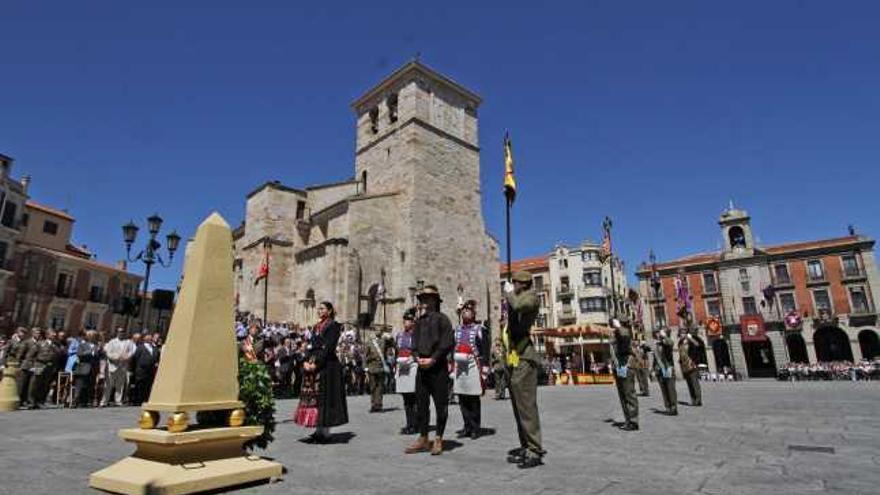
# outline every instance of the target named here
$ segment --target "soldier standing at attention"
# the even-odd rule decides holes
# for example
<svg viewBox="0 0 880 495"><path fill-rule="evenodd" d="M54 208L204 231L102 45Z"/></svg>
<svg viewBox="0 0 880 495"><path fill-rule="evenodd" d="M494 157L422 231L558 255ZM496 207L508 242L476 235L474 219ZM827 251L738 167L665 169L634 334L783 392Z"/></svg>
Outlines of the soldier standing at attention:
<svg viewBox="0 0 880 495"><path fill-rule="evenodd" d="M653 367L657 377L667 414L673 416L678 415L677 408L677 395L675 385L674 360L674 342L668 336L665 329L654 331L655 347Z"/></svg>
<svg viewBox="0 0 880 495"><path fill-rule="evenodd" d="M416 378L417 414L419 437L417 441L404 450L409 454L428 451L433 455L441 455L443 450L443 439L448 413L448 396L449 390L448 379L447 357L454 347L454 337L452 325L448 317L440 311L441 298L437 286L428 285L417 295L421 315L417 321L413 337L413 346L417 356L418 370ZM429 408L431 399L433 399L436 413L436 430L433 444L428 442Z"/></svg>
<svg viewBox="0 0 880 495"><path fill-rule="evenodd" d="M522 469L532 468L543 464L542 458L547 452L543 450L537 401L537 381L540 364L539 358L530 338L530 329L538 315L539 305L535 292L531 290L532 278L528 272L521 271L512 275L513 287L506 283L504 296L508 307L507 328L504 334L507 357L506 361L510 380L511 401L519 435L520 446L508 452L508 462L517 464Z"/></svg>
<svg viewBox="0 0 880 495"><path fill-rule="evenodd" d="M370 413L383 412L383 398L386 375L389 371L385 358L386 340L383 335L381 330L377 329L372 337L369 338L366 347L366 365L369 378L369 386L371 401Z"/></svg>
<svg viewBox="0 0 880 495"><path fill-rule="evenodd" d="M36 346L36 339L40 336L41 330L35 327L29 331L27 329L23 329L21 341L12 355L20 365L20 371L18 377L18 388L21 407L26 407L29 403L29 395L30 385L33 378L33 358L35 354Z"/></svg>
<svg viewBox="0 0 880 495"><path fill-rule="evenodd" d="M505 397L505 393L508 385L507 378L506 353L501 339L497 339L492 354L492 365L494 376L495 396L495 400L503 400Z"/></svg>
<svg viewBox="0 0 880 495"><path fill-rule="evenodd" d="M403 318L404 330L398 335L396 344L398 349L396 373L396 392L402 395L405 413L406 425L401 431L402 434L408 435L416 433L416 376L418 367L413 350L413 331L415 324L416 312L414 308L410 308L404 313Z"/></svg>
<svg viewBox="0 0 880 495"><path fill-rule="evenodd" d="M690 333L687 329L680 330L679 349L679 360L683 376L687 384L691 400L692 406L702 406L701 387L699 381L699 372L694 357L695 351L699 348L700 344Z"/></svg>
<svg viewBox="0 0 880 495"><path fill-rule="evenodd" d="M635 372L633 368L636 364L636 360L632 352L632 333L628 326L622 325L619 320L613 318L612 322L614 341L615 367L615 381L621 406L625 417L625 422L620 429L627 431L639 431L638 418L638 403L635 391Z"/></svg>
<svg viewBox="0 0 880 495"><path fill-rule="evenodd" d="M470 300L463 305L461 312L462 324L455 330L455 345L453 357L454 365L453 379L454 383L453 391L458 395L464 426L463 430L459 432L462 436L467 436L475 440L481 435L481 407L480 398L483 392L481 373L482 369L480 351L482 347L482 326L475 322L476 301Z"/></svg>
<svg viewBox="0 0 880 495"><path fill-rule="evenodd" d="M641 342L635 342L633 348L633 353L636 366L634 370L639 389L639 395L645 397L649 397L648 372L649 361L648 356L650 349L648 346Z"/></svg>

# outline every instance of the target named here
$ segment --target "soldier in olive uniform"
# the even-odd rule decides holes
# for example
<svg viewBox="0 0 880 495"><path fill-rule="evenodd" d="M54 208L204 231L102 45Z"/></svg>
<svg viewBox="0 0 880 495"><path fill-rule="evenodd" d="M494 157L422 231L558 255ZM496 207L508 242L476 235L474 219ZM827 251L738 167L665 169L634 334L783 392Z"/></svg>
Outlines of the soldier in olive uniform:
<svg viewBox="0 0 880 495"><path fill-rule="evenodd" d="M509 452L508 462L515 463L522 469L535 467L543 464L542 459L546 452L542 447L539 415L537 403L537 383L540 360L530 338L530 329L536 319L539 308L538 300L532 288L532 276L527 272L521 271L513 275L513 288L506 287L505 300L508 308L506 337L507 361L510 384L511 401L519 435L520 447L514 449Z"/></svg>
<svg viewBox="0 0 880 495"><path fill-rule="evenodd" d="M54 367L58 356L59 350L55 341L55 332L52 330L46 330L44 334L36 343L31 352L32 356L33 376L29 388L30 409L37 409L42 407L46 399L55 371Z"/></svg>
<svg viewBox="0 0 880 495"><path fill-rule="evenodd" d="M20 404L23 408L29 404L29 394L30 384L33 378L33 354L35 353L36 341L35 337L40 331L37 327L31 330L23 329L22 338L17 347L14 353L11 354L20 365L20 371L18 377L18 388Z"/></svg>
<svg viewBox="0 0 880 495"><path fill-rule="evenodd" d="M506 353L502 341L497 339L492 354L492 365L494 377L495 396L495 400L503 400L505 397L505 393L508 386L508 382L506 361Z"/></svg>
<svg viewBox="0 0 880 495"><path fill-rule="evenodd" d="M615 381L619 398L625 419L621 429L627 431L634 431L639 430L638 419L638 403L635 390L635 373L636 359L632 352L632 330L615 318L612 322L614 340L615 368Z"/></svg>
<svg viewBox="0 0 880 495"><path fill-rule="evenodd" d="M371 401L370 413L383 412L383 401L384 387L386 379L386 374L390 372L388 365L385 359L385 355L388 342L381 330L376 330L373 336L369 338L365 346L365 352L366 356L365 361L369 378L369 386Z"/></svg>
<svg viewBox="0 0 880 495"><path fill-rule="evenodd" d="M699 373L694 355L701 344L692 336L687 329L680 331L679 348L679 360L683 376L687 384L691 400L692 406L702 406L702 401L701 388L699 380Z"/></svg>
<svg viewBox="0 0 880 495"><path fill-rule="evenodd" d="M634 371L639 390L639 395L645 397L649 397L649 388L648 384L649 380L648 373L650 348L642 342L635 342L633 349L633 357L634 355L636 365Z"/></svg>
<svg viewBox="0 0 880 495"><path fill-rule="evenodd" d="M675 386L674 357L674 343L672 339L668 337L666 330L662 329L654 332L655 346L653 368L659 384L667 415L678 416L677 405L677 394Z"/></svg>

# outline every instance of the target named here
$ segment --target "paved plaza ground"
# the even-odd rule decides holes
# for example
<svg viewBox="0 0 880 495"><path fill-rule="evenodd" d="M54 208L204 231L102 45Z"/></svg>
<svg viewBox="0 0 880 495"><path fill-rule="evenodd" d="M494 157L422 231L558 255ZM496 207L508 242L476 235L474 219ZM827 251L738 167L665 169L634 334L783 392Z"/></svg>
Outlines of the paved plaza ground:
<svg viewBox="0 0 880 495"><path fill-rule="evenodd" d="M404 417L399 396L386 396L387 413L368 414L368 397L349 399L351 423L334 431L340 442L328 445L310 445L300 442L308 432L289 422L279 424L275 442L265 454L284 464L289 471L281 482L248 487L237 493L279 494L298 493L386 494L408 493L625 494L802 494L809 493L880 494L880 383L838 382L785 383L757 380L738 383L704 383L704 408L680 406L680 416L673 418L651 412L662 403L654 383L650 398L640 398L641 432L621 432L609 422L622 419L613 387L547 387L540 390L541 417L548 456L544 467L523 471L505 462L505 452L517 444L509 401L483 400L483 424L495 432L478 440L456 440L453 433L463 424L457 406L450 406L449 451L438 457L402 454L411 437L397 435ZM0 414L0 494L56 494L95 493L87 488L88 475L132 453L133 448L116 437L117 429L134 426L138 415L135 408L24 411ZM278 416L282 421L296 405L296 401L279 401ZM686 397L685 385L679 380L679 399Z"/></svg>

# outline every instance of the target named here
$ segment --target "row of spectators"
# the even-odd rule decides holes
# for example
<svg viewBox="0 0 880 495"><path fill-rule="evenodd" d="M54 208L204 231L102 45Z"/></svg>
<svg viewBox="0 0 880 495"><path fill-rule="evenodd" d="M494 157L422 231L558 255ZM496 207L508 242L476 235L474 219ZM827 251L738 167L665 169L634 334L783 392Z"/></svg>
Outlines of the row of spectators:
<svg viewBox="0 0 880 495"><path fill-rule="evenodd" d="M809 364L805 363L790 363L780 368L777 372L777 379L787 381L846 380L852 381L865 380L880 380L880 358L876 358L872 361L862 360L858 363L847 361L822 362Z"/></svg>

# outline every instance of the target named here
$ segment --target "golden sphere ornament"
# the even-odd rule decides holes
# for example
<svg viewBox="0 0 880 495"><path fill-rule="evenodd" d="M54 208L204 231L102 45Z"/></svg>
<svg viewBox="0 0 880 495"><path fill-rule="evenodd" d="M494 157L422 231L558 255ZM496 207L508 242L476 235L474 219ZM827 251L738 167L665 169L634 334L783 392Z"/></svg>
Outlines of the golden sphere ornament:
<svg viewBox="0 0 880 495"><path fill-rule="evenodd" d="M139 427L142 429L151 429L155 428L158 422L159 418L159 413L152 411L142 411L139 421Z"/></svg>
<svg viewBox="0 0 880 495"><path fill-rule="evenodd" d="M174 433L182 432L186 430L188 426L188 417L187 413L183 412L177 412L170 416L167 421L167 428L169 432Z"/></svg>
<svg viewBox="0 0 880 495"><path fill-rule="evenodd" d="M246 414L244 410L239 408L232 411L229 416L229 427L239 427L243 425L246 418Z"/></svg>

